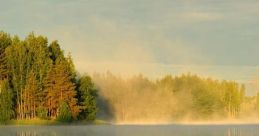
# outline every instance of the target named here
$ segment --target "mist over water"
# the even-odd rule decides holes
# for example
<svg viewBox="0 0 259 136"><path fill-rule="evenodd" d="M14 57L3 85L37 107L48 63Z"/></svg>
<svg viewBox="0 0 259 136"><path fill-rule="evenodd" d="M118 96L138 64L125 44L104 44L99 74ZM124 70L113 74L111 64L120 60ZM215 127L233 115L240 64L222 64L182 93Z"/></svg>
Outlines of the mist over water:
<svg viewBox="0 0 259 136"><path fill-rule="evenodd" d="M8 126L0 127L0 136L73 136L71 135L80 136L256 136L259 132L259 125L159 125L149 126L127 125L99 125L97 126Z"/></svg>
<svg viewBox="0 0 259 136"><path fill-rule="evenodd" d="M202 78L196 75L189 74L184 74L180 76L173 76L169 75L162 78L163 79L152 80L142 75L134 76L131 78L124 78L108 72L105 74L96 74L92 76L95 84L98 89L99 95L97 102L99 109L97 113L97 118L118 124L154 124L187 123L203 122L214 123L220 122L221 123L257 123L259 115L259 97L254 96L252 97L245 96L245 89L244 85L229 81L223 81L207 78Z"/></svg>

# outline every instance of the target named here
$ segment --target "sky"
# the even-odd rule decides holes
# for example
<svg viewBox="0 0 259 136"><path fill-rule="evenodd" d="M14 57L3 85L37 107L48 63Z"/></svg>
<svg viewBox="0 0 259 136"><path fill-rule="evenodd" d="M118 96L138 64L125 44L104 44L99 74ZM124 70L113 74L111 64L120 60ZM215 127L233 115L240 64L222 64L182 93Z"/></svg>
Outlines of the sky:
<svg viewBox="0 0 259 136"><path fill-rule="evenodd" d="M152 77L160 77L166 74L170 74L177 75L183 73L190 72L205 76L219 79L234 80L246 84L250 90L256 91L259 83L259 0L72 0L1 0L0 9L0 29L9 33L18 35L24 38L29 33L33 31L37 34L47 36L50 42L57 39L66 53L71 52L76 66L80 73L104 72L109 71L121 75L131 75L140 73Z"/></svg>

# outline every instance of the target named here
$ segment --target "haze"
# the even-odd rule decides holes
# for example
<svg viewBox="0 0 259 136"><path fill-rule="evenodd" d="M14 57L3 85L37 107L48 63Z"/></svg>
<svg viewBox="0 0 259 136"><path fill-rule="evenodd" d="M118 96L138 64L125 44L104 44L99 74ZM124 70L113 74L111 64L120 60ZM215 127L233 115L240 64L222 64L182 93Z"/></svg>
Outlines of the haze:
<svg viewBox="0 0 259 136"><path fill-rule="evenodd" d="M140 73L152 77L158 77L168 74L176 75L188 72L196 73L203 76L221 79L234 80L247 85L247 90L251 93L255 92L258 85L258 69L259 33L259 2L255 0L207 0L162 0L158 1L138 0L93 0L76 0L72 1L64 0L47 0L43 1L37 0L10 0L6 1L2 1L0 7L0 28L5 31L25 37L31 31L45 35L51 39L58 39L61 44L66 51L71 51L77 68L82 73L104 72L109 71L121 75L126 75L130 76Z"/></svg>

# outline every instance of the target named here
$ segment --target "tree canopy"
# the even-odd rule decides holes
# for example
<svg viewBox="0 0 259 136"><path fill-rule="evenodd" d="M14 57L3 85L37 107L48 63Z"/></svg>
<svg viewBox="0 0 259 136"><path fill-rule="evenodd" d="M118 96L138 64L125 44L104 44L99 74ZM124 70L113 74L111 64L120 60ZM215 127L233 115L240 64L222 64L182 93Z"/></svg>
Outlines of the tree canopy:
<svg viewBox="0 0 259 136"><path fill-rule="evenodd" d="M95 74L91 76L85 74L81 75L77 72L70 53L66 54L57 41L48 42L47 37L30 33L25 39L21 39L17 36L11 36L10 34L0 31L0 124L12 119L22 120L25 119L37 119L35 118L63 121L81 120L94 121L97 116L101 117L100 113L110 115L110 113L115 121L132 121L159 120L174 121L187 119L198 120L204 120L231 118L240 118L244 116L252 115L259 116L259 95L253 96L245 96L246 86L234 81L217 80L209 78L203 78L193 74L185 74L176 76L168 75L158 79L152 80L142 75L133 76L132 78L127 79L116 76L109 72L105 74Z"/></svg>
<svg viewBox="0 0 259 136"><path fill-rule="evenodd" d="M0 104L2 120L14 118L19 119L32 119L36 118L55 119L57 118L61 107L66 103L71 111L71 115L74 120L78 119L78 115L80 114L88 117L88 113L84 113L85 108L81 108L79 101L78 103L79 95L79 91L76 83L78 82L77 76L71 55L65 56L64 52L57 41L54 41L48 44L48 39L43 36L38 36L31 32L23 41L17 36L13 37L6 33L1 31L0 34L0 81L1 85ZM92 111L97 110L95 102L88 102ZM95 114L89 114L89 118L95 118ZM95 96L84 96L87 97L96 97L95 94L88 93L87 95L93 95ZM91 88L92 85L88 84Z"/></svg>

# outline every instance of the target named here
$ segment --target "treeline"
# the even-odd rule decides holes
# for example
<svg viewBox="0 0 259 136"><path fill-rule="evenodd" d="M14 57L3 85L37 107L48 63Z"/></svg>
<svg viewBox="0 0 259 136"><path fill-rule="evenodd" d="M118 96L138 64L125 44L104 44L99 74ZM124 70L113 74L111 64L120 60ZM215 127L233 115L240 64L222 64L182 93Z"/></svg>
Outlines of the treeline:
<svg viewBox="0 0 259 136"><path fill-rule="evenodd" d="M184 74L180 76L175 76L167 75L160 79L152 80L140 75L127 79L116 76L108 72L104 74L95 74L91 77L86 75L81 76L76 72L71 55L65 55L58 42L54 41L49 43L47 38L42 36L37 36L32 33L22 40L17 36L11 36L4 32L0 32L0 123L13 119L21 120L26 119L43 119L63 121L82 120L92 121L96 118L120 122L170 122L188 120L215 120L231 118L238 119L245 117L254 117L259 115L259 94L256 96L245 96L245 86L233 81L221 81L208 78L202 78L196 75L190 74Z"/></svg>
<svg viewBox="0 0 259 136"><path fill-rule="evenodd" d="M54 41L49 44L47 38L42 36L37 36L32 33L27 36L23 41L17 36L13 36L13 37L6 33L1 31L0 34L0 121L6 121L12 119L33 119L37 118L48 119L56 119L61 121L82 120L94 120L97 112L96 102L97 92L90 77L85 75L81 76L76 72L71 55L65 56L63 51L57 41Z"/></svg>
<svg viewBox="0 0 259 136"><path fill-rule="evenodd" d="M235 82L229 81L220 81L207 78L201 78L195 75L190 74L186 74L174 77L169 75L154 81L140 75L129 79L120 78L108 72L105 74L95 74L93 77L94 82L100 91L100 95L105 98L108 103L111 112L115 120L119 122L139 122L143 121L164 122L169 122L183 120L214 120L230 118L239 118L241 114L242 106L245 100L245 87Z"/></svg>

